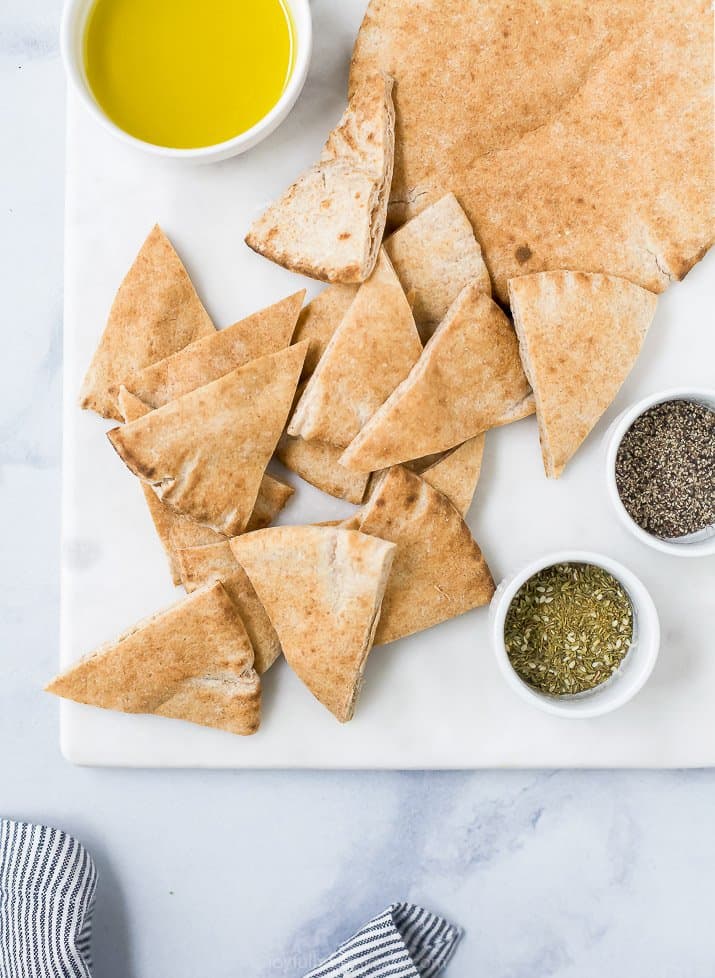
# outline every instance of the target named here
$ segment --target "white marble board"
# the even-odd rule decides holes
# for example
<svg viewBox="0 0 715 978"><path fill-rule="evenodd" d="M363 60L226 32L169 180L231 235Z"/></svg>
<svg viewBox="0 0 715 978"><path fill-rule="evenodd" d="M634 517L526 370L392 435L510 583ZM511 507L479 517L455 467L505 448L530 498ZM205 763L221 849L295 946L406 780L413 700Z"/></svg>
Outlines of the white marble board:
<svg viewBox="0 0 715 978"><path fill-rule="evenodd" d="M355 721L340 727L281 662L265 677L263 727L255 737L244 739L170 720L125 716L63 702L60 735L65 757L79 764L161 767L301 768L675 767L715 765L715 559L683 560L660 555L631 539L610 510L604 482L602 439L610 421L630 402L662 387L715 383L714 254L664 295L640 360L611 409L558 483L545 480L534 418L488 435L483 474L468 521L498 580L513 567L544 552L567 547L602 551L629 565L649 586L660 612L663 635L661 658L644 692L617 714L590 721L567 721L543 715L517 699L501 680L489 642L486 608L372 654ZM341 3L317 5L315 54L308 84L293 114L272 137L244 157L207 167L182 167L138 153L107 134L69 97L67 155L62 618L61 664L65 665L146 615L177 600L139 488L105 439L106 423L75 406L78 389L118 285L151 225L160 222L179 250L215 322L222 327L306 284L311 296L319 288L252 254L241 240L252 217L316 156L324 137L341 113L350 50L365 0ZM281 521L295 523L334 518L353 509L288 476L298 488Z"/></svg>

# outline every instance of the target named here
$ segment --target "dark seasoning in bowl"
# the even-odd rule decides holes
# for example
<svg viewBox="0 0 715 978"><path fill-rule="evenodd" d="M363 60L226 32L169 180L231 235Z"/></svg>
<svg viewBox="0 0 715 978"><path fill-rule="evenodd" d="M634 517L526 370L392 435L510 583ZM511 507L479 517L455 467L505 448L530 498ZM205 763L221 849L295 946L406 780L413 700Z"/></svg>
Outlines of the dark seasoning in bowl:
<svg viewBox="0 0 715 978"><path fill-rule="evenodd" d="M652 535L665 539L675 539L715 527L715 412L707 405L694 401L678 399L656 404L638 417L625 434L618 449L615 466L616 483L623 506L636 524Z"/></svg>
<svg viewBox="0 0 715 978"><path fill-rule="evenodd" d="M625 589L615 577L601 567L580 563L564 563L545 568L524 583L513 598L505 620L504 637L507 654L514 670L523 681L540 692L553 696L575 695L589 691L608 681L621 665L632 644L634 629L633 607Z"/></svg>

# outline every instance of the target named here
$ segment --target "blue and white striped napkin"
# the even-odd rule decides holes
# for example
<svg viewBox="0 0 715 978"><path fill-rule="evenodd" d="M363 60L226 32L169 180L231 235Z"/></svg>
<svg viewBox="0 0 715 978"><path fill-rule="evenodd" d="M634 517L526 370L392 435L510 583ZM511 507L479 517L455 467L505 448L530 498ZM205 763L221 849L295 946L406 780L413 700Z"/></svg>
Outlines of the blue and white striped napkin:
<svg viewBox="0 0 715 978"><path fill-rule="evenodd" d="M92 859L80 843L60 830L16 821L0 820L0 978L91 978L90 938L97 876ZM331 957L304 977L309 978L436 978L450 961L462 935L459 928L413 904L394 904L339 947Z"/></svg>
<svg viewBox="0 0 715 978"><path fill-rule="evenodd" d="M61 831L43 826L0 819L0 977L10 978L91 978L90 938L96 885L96 871L91 857L78 841Z"/></svg>
<svg viewBox="0 0 715 978"><path fill-rule="evenodd" d="M394 978L436 978L450 962L463 933L444 919L412 904L400 903L391 906L338 948L328 960L309 973L305 978Z"/></svg>

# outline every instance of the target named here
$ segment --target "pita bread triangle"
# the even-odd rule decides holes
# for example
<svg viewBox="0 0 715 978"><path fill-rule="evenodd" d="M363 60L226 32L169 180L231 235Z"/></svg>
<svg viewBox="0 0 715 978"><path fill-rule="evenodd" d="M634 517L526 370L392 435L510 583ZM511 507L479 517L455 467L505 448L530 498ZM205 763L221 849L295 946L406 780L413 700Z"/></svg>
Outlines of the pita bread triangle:
<svg viewBox="0 0 715 978"><path fill-rule="evenodd" d="M425 469L420 473L423 480L443 494L464 518L471 505L479 478L484 450L485 436L481 434L471 439Z"/></svg>
<svg viewBox="0 0 715 978"><path fill-rule="evenodd" d="M410 371L422 353L422 346L407 299L386 253L381 251L375 270L359 291L307 384L287 429L290 436L323 442L339 448L345 448Z"/></svg>
<svg viewBox="0 0 715 978"><path fill-rule="evenodd" d="M375 636L375 644L385 644L425 629L488 603L494 592L494 583L488 567L464 520L446 497L415 474L398 465L382 475L365 507L354 520L360 531L397 544L393 565L383 600L382 612Z"/></svg>
<svg viewBox="0 0 715 978"><path fill-rule="evenodd" d="M310 302L306 305L300 314L294 336L295 342L310 340L310 346L304 366L304 377L310 376L314 371L333 335L345 316L359 289L358 285L347 285L333 284L326 287Z"/></svg>
<svg viewBox="0 0 715 978"><path fill-rule="evenodd" d="M297 322L305 292L302 290L230 326L199 339L171 356L149 366L134 376L130 390L149 406L156 408L218 378L250 361L283 349L289 345Z"/></svg>
<svg viewBox="0 0 715 978"><path fill-rule="evenodd" d="M413 294L413 314L421 335L426 340L446 315L450 307L465 286L473 282L485 295L491 295L491 284L489 274L482 257L482 252L471 225L454 194L449 193L423 211L384 240L384 246L405 292Z"/></svg>
<svg viewBox="0 0 715 978"><path fill-rule="evenodd" d="M524 276L509 281L509 293L524 366L534 391L544 464L547 476L558 479L566 465L611 403L634 365L656 310L657 296L623 279L612 276L569 271L557 271Z"/></svg>
<svg viewBox="0 0 715 978"><path fill-rule="evenodd" d="M139 622L115 641L107 643L75 663L46 687L47 691L79 703L127 713L145 713L180 719L245 735L255 733L260 723L261 684L253 666L253 650L238 612L221 585L214 583L196 592L172 607Z"/></svg>
<svg viewBox="0 0 715 978"><path fill-rule="evenodd" d="M394 157L394 110L392 102L392 79L378 72L357 88L337 128L331 132L318 162L298 179L252 226L246 238L249 247L273 261L296 272L329 282L358 283L368 278L374 267L384 230Z"/></svg>
<svg viewBox="0 0 715 978"><path fill-rule="evenodd" d="M80 407L95 411L105 417L122 421L117 402L120 383L131 389L136 373L147 366L167 357L202 337L214 334L215 328L201 302L181 261L161 228L154 226L115 296L105 329L83 382L80 397Z"/></svg>
<svg viewBox="0 0 715 978"><path fill-rule="evenodd" d="M236 538L230 542L234 555L249 577L277 632L288 663L316 697L342 722L349 721L353 715L367 658L372 647L374 631L379 617L382 598L392 562L393 545L357 532L336 527L301 526L272 528Z"/></svg>
<svg viewBox="0 0 715 978"><path fill-rule="evenodd" d="M360 471L374 471L452 448L502 422L503 416L526 398L530 391L520 358L517 338L509 320L497 305L473 283L463 290L426 346L418 363L356 437L341 458L343 466Z"/></svg>
<svg viewBox="0 0 715 978"><path fill-rule="evenodd" d="M255 654L254 666L259 675L265 673L280 655L280 642L268 616L245 572L235 560L229 542L225 540L219 543L182 549L177 552L177 560L180 566L182 583L189 594L210 582L220 581L229 597L237 607Z"/></svg>
<svg viewBox="0 0 715 978"><path fill-rule="evenodd" d="M153 488L157 495L174 509L228 537L245 529L253 511L266 467L279 439L292 404L307 347L304 343L254 361L149 413L144 417L109 432L108 436L114 448L133 473Z"/></svg>
<svg viewBox="0 0 715 978"><path fill-rule="evenodd" d="M142 489L155 529L169 561L172 580L175 586L183 582L177 551L186 547L198 547L227 540L225 536L179 513L163 502L147 484L142 483ZM259 529L271 524L295 490L265 474L262 480L255 506L248 525L248 529ZM150 413L151 409L142 401L122 386L119 393L118 404L125 422L132 422Z"/></svg>
<svg viewBox="0 0 715 978"><path fill-rule="evenodd" d="M318 441L306 441L301 438L294 438L284 433L276 450L277 457L285 466L311 485L332 496L358 505L363 502L370 474L350 471L338 462L343 451Z"/></svg>

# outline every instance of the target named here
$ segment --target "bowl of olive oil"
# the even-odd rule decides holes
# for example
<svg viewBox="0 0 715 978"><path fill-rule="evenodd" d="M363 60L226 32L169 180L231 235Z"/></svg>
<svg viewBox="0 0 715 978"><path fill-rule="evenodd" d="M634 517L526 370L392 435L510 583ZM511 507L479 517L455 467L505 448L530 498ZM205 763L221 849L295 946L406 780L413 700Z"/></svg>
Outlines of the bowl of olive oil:
<svg viewBox="0 0 715 978"><path fill-rule="evenodd" d="M60 42L68 77L84 104L96 119L126 142L160 156L199 162L217 161L245 152L274 131L292 109L302 89L308 71L312 45L312 27L309 0L69 0L65 5Z"/></svg>

